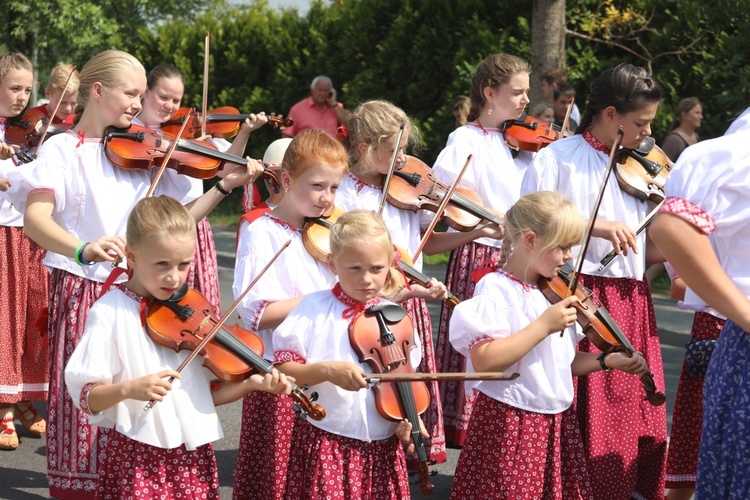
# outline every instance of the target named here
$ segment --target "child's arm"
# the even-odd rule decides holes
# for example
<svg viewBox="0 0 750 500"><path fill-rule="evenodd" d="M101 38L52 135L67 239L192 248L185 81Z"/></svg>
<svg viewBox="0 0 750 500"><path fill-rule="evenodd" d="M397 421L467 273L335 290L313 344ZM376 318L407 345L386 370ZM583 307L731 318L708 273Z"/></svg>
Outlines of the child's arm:
<svg viewBox="0 0 750 500"><path fill-rule="evenodd" d="M503 237L503 227L492 223L481 224L471 231L445 232L433 232L424 247L424 253L427 255L432 255L452 250L460 246L471 242L479 238L486 237L495 239L499 239Z"/></svg>
<svg viewBox="0 0 750 500"><path fill-rule="evenodd" d="M242 382L236 383L219 382L219 386L218 390L212 391L212 396L215 407L225 404L235 401L254 391L258 390L275 394L290 394L293 380L274 368L271 373L265 374L254 374Z"/></svg>
<svg viewBox="0 0 750 500"><path fill-rule="evenodd" d="M505 371L517 362L550 334L561 331L575 323L576 319L576 311L572 304L578 300L576 296L571 296L551 306L537 319L521 330L506 337L478 343L471 350L472 364L476 372L495 371Z"/></svg>
<svg viewBox="0 0 750 500"><path fill-rule="evenodd" d="M635 353L630 357L621 352L613 352L605 355L603 359L604 365L609 369L617 369L629 373L633 373L639 376L645 375L648 371L648 367L645 360L640 353ZM599 355L594 353L588 353L577 351L574 359L571 365L571 369L573 376L581 376L605 369L598 359Z"/></svg>
<svg viewBox="0 0 750 500"><path fill-rule="evenodd" d="M292 298L274 301L266 305L264 309L258 324L258 330L274 329L280 325L293 309L294 310L304 297L304 295Z"/></svg>
<svg viewBox="0 0 750 500"><path fill-rule="evenodd" d="M161 401L168 391L172 389L172 384L166 379L169 377L180 378L180 374L173 370L164 370L162 371L135 379L112 384L94 386L88 394L88 406L91 413L97 413L114 406L127 399L146 401L154 400Z"/></svg>
<svg viewBox="0 0 750 500"><path fill-rule="evenodd" d="M324 382L330 382L346 390L355 391L368 387L368 383L365 381L361 367L353 363L341 361L326 361L309 364L304 364L296 362L288 362L278 365L277 368L284 373L292 377L300 384L311 386Z"/></svg>

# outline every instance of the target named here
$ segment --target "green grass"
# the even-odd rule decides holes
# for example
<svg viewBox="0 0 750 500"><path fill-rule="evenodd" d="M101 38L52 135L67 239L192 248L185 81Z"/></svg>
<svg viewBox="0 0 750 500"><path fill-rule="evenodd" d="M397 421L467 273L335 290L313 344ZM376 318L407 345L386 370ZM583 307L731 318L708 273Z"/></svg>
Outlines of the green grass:
<svg viewBox="0 0 750 500"><path fill-rule="evenodd" d="M670 294L670 288L671 282L666 272L662 272L655 278L651 281L650 285L652 293L658 293L668 295Z"/></svg>

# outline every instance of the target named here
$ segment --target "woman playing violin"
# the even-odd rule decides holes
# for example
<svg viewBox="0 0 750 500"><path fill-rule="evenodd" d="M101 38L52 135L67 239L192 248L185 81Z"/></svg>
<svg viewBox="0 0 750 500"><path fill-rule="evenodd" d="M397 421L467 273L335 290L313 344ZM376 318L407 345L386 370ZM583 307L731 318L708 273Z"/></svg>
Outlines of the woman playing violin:
<svg viewBox="0 0 750 500"><path fill-rule="evenodd" d="M450 186L470 154L474 155L459 185L475 191L479 195L484 206L501 214L520 197L521 178L533 154L522 150L515 159L504 139L501 127L508 120L519 119L529 101L528 96L530 66L524 61L508 54L496 54L486 58L480 63L472 80L471 98L472 110L469 124L454 130L434 166L435 176ZM496 258L500 251L502 231L496 224L484 227L482 237L462 245L452 252L446 283L447 287L462 300L472 297L475 284L470 274L486 261ZM446 382L440 387L443 406L446 442L462 445L470 415L473 395L465 393L463 382ZM451 311L444 306L441 316L436 353L438 372L465 372L466 358L452 348L448 339L448 327Z"/></svg>
<svg viewBox="0 0 750 500"><path fill-rule="evenodd" d="M403 285L400 273L393 267L394 249L386 227L380 216L365 210L355 210L342 215L331 229L331 254L328 258L340 281L331 289L308 294L274 332L274 360L281 370L315 389L327 410L327 417L320 421L299 421L295 428L287 484L286 499L369 498L375 500L397 500L411 498L402 441L406 444L408 454L415 449L410 437L412 426L407 420L393 422L380 415L376 408L375 391L368 389L363 374L367 368L350 340L350 325L356 316L368 307L388 303L382 296L394 296ZM408 352L405 362L417 367L420 355L418 337L414 335L416 347ZM377 345L380 334L376 329L372 333Z"/></svg>
<svg viewBox="0 0 750 500"><path fill-rule="evenodd" d="M285 375L275 370L265 375L254 374L240 383L214 382L198 360L189 363L179 374L175 370L189 354L184 351L176 352L151 340L145 330L142 311L153 300L166 300L185 282L193 259L196 235L196 224L186 207L166 195L139 200L128 218L126 255L132 274L129 280L104 294L89 311L84 332L65 369L67 389L73 402L80 411L89 415L90 424L111 429L99 471L97 494L100 498L119 498L146 497L179 498L180 494L192 497L219 498L218 470L212 442L223 437L215 407L236 400L253 391L289 394L291 386ZM153 408L144 414L144 401L157 400ZM171 384L166 377L178 378Z"/></svg>
<svg viewBox="0 0 750 500"><path fill-rule="evenodd" d="M523 196L506 213L502 253L496 269L486 274L477 284L474 297L456 306L451 322L450 339L455 348L470 359L470 367L477 370L518 371L522 375L515 381L483 381L476 384L477 398L454 478L450 499L497 498L570 498L593 499L581 436L573 404L574 390L573 377L613 368L642 375L648 369L642 357L636 353L632 358L623 353L610 353L598 360L595 354L579 351L575 348L583 336L580 327L572 328L576 321L575 296L568 297L551 306L536 284L541 277L553 278L571 256L571 249L584 235L584 222L578 210L571 201L556 193L540 192Z"/></svg>
<svg viewBox="0 0 750 500"><path fill-rule="evenodd" d="M147 78L147 88L143 96L143 107L140 112L133 120L134 125L142 125L158 131L161 127L161 124L171 119L178 110L184 93L184 85L181 72L175 67L170 65L158 65L149 72ZM196 241L196 254L187 281L190 287L199 291L213 304L220 307L220 299L216 250L212 231L208 219L204 218L198 222L198 237ZM263 112L245 120L242 124L240 131L232 143L225 140L208 138L219 150L238 156L242 155L251 132L266 123L267 119ZM199 179L191 179L191 189L181 201L186 204L200 197L204 191L203 181ZM252 190L252 183L247 187Z"/></svg>
<svg viewBox="0 0 750 500"><path fill-rule="evenodd" d="M664 406L653 406L644 400L638 378L616 372L600 372L579 380L577 404L595 498L628 499L633 495L645 498L661 498L664 493L666 447L666 412ZM537 154L525 176L522 191L526 193L542 190L555 191L573 200L585 216L591 216L598 186L602 185L610 151L621 127L623 131L622 147L635 148L651 133L650 126L663 94L661 87L642 69L626 63L605 71L592 83L587 107L575 135L552 143ZM612 174L608 180L583 267L582 284L593 291L600 304L607 309L636 351L641 352L654 375L656 387L664 387L661 353L651 294L643 273L649 258L659 261L660 255L648 247L645 232L637 237L635 229L653 208L619 188L616 177ZM614 248L621 254L603 271L597 271L600 260ZM587 352L600 352L587 340L582 340L580 349Z"/></svg>
<svg viewBox="0 0 750 500"><path fill-rule="evenodd" d="M12 171L28 167L16 164L15 150L4 142L7 124L7 120L20 115L28 102L33 86L33 69L30 61L20 53L10 52L0 56L0 312L0 397L0 449L13 450L20 445L14 422L16 417L32 435L39 436L47 430L45 422L32 405L32 401L46 401L49 381L48 350L43 338L43 330L38 325L38 319L47 305L47 272L42 263L46 251L24 234L22 213L18 212L5 193L13 185L8 176Z"/></svg>
<svg viewBox="0 0 750 500"><path fill-rule="evenodd" d="M272 332L307 294L332 287L335 283L335 277L327 264L318 261L303 247L302 232L307 217L320 217L333 206L335 193L348 167L346 151L342 145L331 136L320 130L308 130L295 137L287 147L282 163L281 182L284 195L274 209L249 222L243 219L240 223L233 291L236 299L285 242L291 239L290 245L240 304L238 311L247 329L256 332L267 346L272 346ZM254 392L243 400L242 425L234 487L234 498L283 498L287 477L287 465L295 420L291 399ZM269 361L273 359L273 351L268 347L264 354Z"/></svg>
<svg viewBox="0 0 750 500"><path fill-rule="evenodd" d="M124 257L125 240L123 235L127 216L136 202L149 191L154 173L148 170L123 169L112 164L107 157L102 139L108 127L128 128L141 106L141 97L146 88L146 73L140 62L126 52L110 50L96 55L82 68L74 128L49 139L41 146L37 160L28 167L11 173L13 203L24 213L24 231L47 251L45 263L51 270L49 323L51 384L48 405L48 416L56 431L47 435L48 473L52 496L58 498L94 498L97 459L106 440L106 432L87 424L67 395L62 373L71 353L82 333L89 308L98 295L111 270L111 262ZM213 188L189 205L190 214L199 221L225 197L223 193L252 181L262 170L257 162L252 161L233 169ZM169 168L156 188L156 194L168 194L180 200L190 191L191 181ZM75 447L77 455L68 454L62 447Z"/></svg>

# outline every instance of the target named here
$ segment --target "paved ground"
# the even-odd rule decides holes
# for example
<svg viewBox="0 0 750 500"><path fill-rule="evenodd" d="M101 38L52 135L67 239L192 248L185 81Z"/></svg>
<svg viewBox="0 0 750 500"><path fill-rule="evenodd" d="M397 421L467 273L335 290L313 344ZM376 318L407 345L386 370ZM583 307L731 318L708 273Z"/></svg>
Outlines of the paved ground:
<svg viewBox="0 0 750 500"><path fill-rule="evenodd" d="M21 440L20 448L12 452L0 452L0 499L26 500L48 498L46 475L45 442L43 438L32 438L22 428L19 433ZM676 309L674 299L663 296L655 296L654 300L662 345L667 401L668 423L670 427L676 389L682 364L682 353L692 321L692 314ZM215 443L219 472L222 499L230 499L239 434L241 411L241 403L238 402L218 408L225 435L224 439ZM234 258L234 228L213 228L219 254L219 276L222 287L222 301L224 310L232 303L231 288ZM432 497L424 497L416 485L412 486L412 499L430 498L439 500L448 498L454 470L459 450L448 450L448 463L431 467L437 473L432 479L436 487ZM426 273L440 279L444 278L445 268L437 266L425 269ZM430 308L434 318L439 313L438 306ZM229 324L237 323L230 320Z"/></svg>

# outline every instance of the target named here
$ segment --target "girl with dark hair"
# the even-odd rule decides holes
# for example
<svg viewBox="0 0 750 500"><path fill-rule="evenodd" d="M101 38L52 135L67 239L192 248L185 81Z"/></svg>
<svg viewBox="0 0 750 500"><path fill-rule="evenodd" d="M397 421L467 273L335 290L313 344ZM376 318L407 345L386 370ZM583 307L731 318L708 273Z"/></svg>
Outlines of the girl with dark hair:
<svg viewBox="0 0 750 500"><path fill-rule="evenodd" d="M701 101L694 97L691 97L680 100L669 132L662 143L662 149L674 163L683 151L688 147L698 142L699 138L696 131L700 127L703 117Z"/></svg>
<svg viewBox="0 0 750 500"><path fill-rule="evenodd" d="M666 444L666 412L664 406L652 406L643 399L643 389L637 377L619 372L602 371L578 380L577 407L595 498L621 499L638 498L662 498L664 494ZM555 191L573 200L585 216L591 216L598 188L602 185L611 148L621 127L623 131L622 148L635 148L651 133L650 126L663 95L662 87L642 69L627 63L604 71L592 84L587 107L574 136L557 141L540 151L527 171L522 186L523 193L545 190ZM647 263L663 259L647 241L646 232L637 235L635 229L653 208L650 202L643 202L619 188L616 177L612 174L608 179L601 206L597 214L581 275L582 284L593 291L603 307L608 310L635 349L643 355L654 375L656 387L663 387L663 371L659 339L651 295L644 273ZM599 261L614 248L620 255L605 270L598 271ZM580 349L587 352L600 352L587 340L582 340ZM578 259L580 247L574 250L574 262Z"/></svg>

